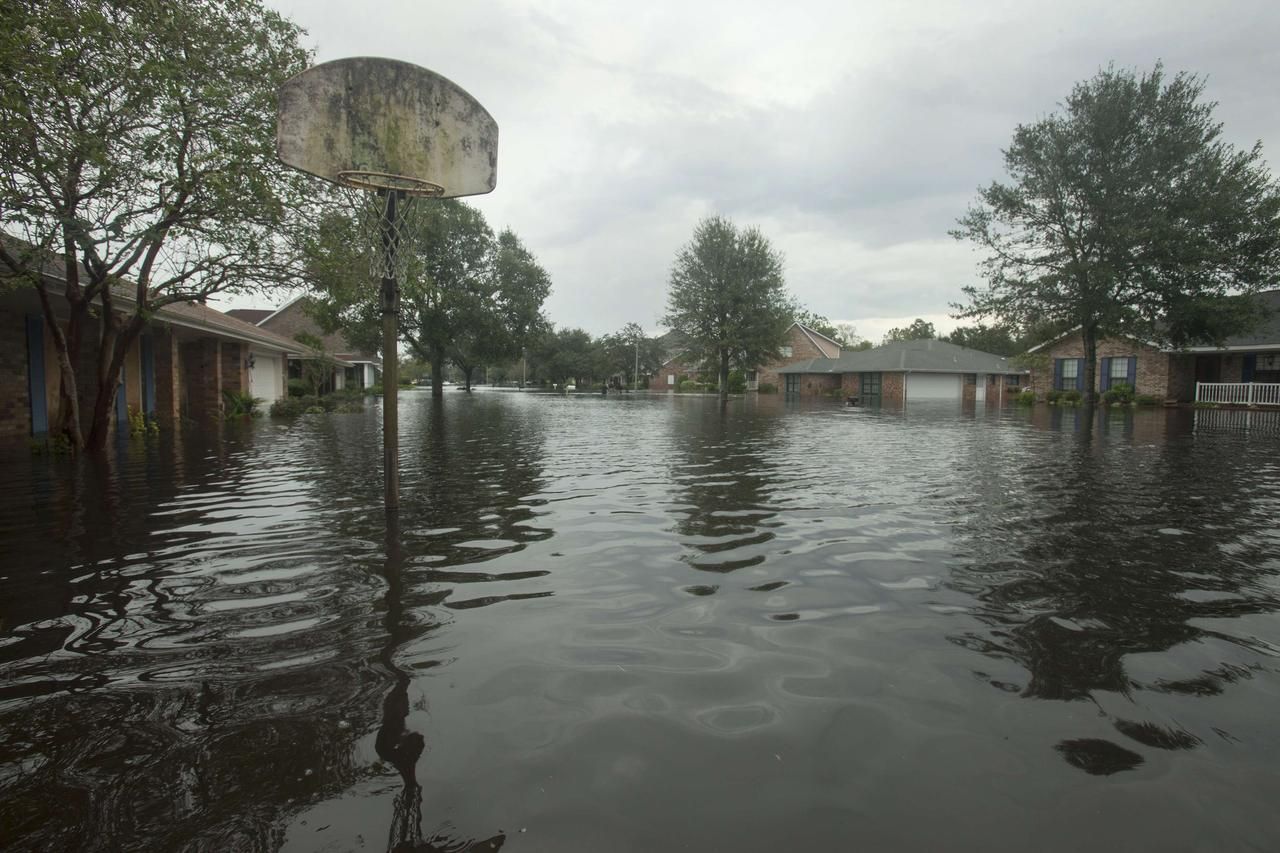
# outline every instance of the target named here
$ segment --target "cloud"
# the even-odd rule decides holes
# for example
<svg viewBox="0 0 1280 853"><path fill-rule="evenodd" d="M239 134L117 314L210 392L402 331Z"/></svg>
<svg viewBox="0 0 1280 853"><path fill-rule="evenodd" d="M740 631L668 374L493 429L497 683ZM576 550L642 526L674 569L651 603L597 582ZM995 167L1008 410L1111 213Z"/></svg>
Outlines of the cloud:
<svg viewBox="0 0 1280 853"><path fill-rule="evenodd" d="M960 3L656 2L626 6L584 2L425 4L407 1L380 4L376 16L343 2L277 2L276 7L308 28L321 60L360 54L391 55L430 67L463 85L497 117L501 128L498 190L474 201L496 227L511 226L550 271L555 286L547 311L556 323L602 333L634 320L650 327L662 313L670 262L700 217L717 212L760 227L786 255L789 287L812 309L865 326L877 317L896 326L917 316L944 317L975 274L975 255L946 234L981 185L1001 176L1001 150L1017 124L1051 113L1073 85L1109 63L1146 69L1162 57L1168 69L1203 73L1232 143L1280 142L1280 52L1273 46L1280 10L1265 2L1236 2L1229 14L1202 2Z"/></svg>

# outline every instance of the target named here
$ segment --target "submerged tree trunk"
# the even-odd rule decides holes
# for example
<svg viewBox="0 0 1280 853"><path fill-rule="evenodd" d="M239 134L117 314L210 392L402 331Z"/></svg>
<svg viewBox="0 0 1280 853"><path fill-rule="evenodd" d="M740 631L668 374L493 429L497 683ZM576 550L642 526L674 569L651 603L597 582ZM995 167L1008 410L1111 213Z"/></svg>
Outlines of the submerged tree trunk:
<svg viewBox="0 0 1280 853"><path fill-rule="evenodd" d="M465 366L462 368L464 375L465 390L469 393L472 389L472 378L475 368L474 366Z"/></svg>
<svg viewBox="0 0 1280 853"><path fill-rule="evenodd" d="M1082 328L1082 338L1084 353L1083 401L1086 407L1096 405L1096 392L1097 340L1098 336L1096 324L1085 324Z"/></svg>
<svg viewBox="0 0 1280 853"><path fill-rule="evenodd" d="M91 427L85 448L95 453L105 449L111 429L111 421L120 384L125 358L146 324L140 315L134 315L117 331L115 322L104 324L104 332L99 357L99 372L96 398L94 403ZM110 309L104 308L104 321Z"/></svg>
<svg viewBox="0 0 1280 853"><path fill-rule="evenodd" d="M435 398L443 398L443 371L444 355L443 348L437 347L433 347L431 351L431 358L432 396Z"/></svg>
<svg viewBox="0 0 1280 853"><path fill-rule="evenodd" d="M59 326L43 283L38 283L37 290L41 305L45 327L51 334L57 359L60 377L58 419L51 430L52 434L65 436L74 452L84 449L84 436L81 426L77 379L74 366L79 358L83 320L87 313L84 302L70 302L70 313L65 330Z"/></svg>
<svg viewBox="0 0 1280 853"><path fill-rule="evenodd" d="M719 369L718 384L719 394L722 401L727 399L729 391L728 385L729 379L729 350L721 348L719 355L720 364Z"/></svg>

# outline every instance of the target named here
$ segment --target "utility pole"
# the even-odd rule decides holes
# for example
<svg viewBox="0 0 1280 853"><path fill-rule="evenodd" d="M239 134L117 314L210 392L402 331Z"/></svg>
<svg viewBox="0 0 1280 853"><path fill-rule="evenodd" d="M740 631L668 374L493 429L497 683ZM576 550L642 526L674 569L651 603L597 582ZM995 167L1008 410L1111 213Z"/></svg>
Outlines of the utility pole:
<svg viewBox="0 0 1280 853"><path fill-rule="evenodd" d="M521 388L523 391L527 384L527 347L522 346L522 379Z"/></svg>
<svg viewBox="0 0 1280 853"><path fill-rule="evenodd" d="M633 391L638 389L638 358L639 342L638 338L635 342L635 364L633 370Z"/></svg>

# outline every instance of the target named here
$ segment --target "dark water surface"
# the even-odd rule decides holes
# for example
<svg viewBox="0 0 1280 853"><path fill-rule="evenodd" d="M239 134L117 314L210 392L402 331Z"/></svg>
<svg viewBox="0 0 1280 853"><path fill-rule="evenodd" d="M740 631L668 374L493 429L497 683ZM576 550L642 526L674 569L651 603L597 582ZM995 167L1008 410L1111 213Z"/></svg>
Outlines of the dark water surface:
<svg viewBox="0 0 1280 853"><path fill-rule="evenodd" d="M720 407L707 398L554 396L494 392L405 399L401 530L384 533L378 413L256 423L212 438L125 444L109 466L11 455L0 473L0 847L17 850L362 850L659 851L886 850L1276 850L1280 833L1280 434L1274 420L1209 424L1214 412L1108 413L1091 422L1075 411L873 413L768 398Z"/></svg>

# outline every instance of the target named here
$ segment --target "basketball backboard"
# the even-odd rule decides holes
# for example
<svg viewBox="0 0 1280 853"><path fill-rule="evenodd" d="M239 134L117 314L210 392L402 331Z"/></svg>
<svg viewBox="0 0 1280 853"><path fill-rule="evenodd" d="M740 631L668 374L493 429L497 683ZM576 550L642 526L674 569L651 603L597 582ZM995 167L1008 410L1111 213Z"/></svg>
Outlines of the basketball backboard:
<svg viewBox="0 0 1280 853"><path fill-rule="evenodd" d="M467 92L440 74L403 61L373 57L353 57L319 64L291 78L278 90L277 155L285 164L333 182L365 189L397 189L416 194L447 198L488 193L496 187L498 126L491 115Z"/></svg>

